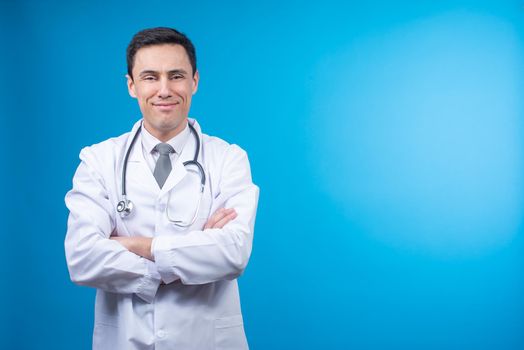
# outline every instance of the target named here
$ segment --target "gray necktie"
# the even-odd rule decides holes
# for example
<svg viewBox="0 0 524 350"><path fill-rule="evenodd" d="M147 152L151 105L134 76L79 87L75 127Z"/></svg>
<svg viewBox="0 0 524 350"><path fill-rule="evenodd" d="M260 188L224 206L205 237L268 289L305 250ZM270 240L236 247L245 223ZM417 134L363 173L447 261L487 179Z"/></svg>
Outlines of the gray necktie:
<svg viewBox="0 0 524 350"><path fill-rule="evenodd" d="M170 158L169 154L175 152L172 146L166 143L160 143L155 146L154 150L158 151L160 155L157 161L153 174L160 188L162 188L167 178L171 171L172 167Z"/></svg>

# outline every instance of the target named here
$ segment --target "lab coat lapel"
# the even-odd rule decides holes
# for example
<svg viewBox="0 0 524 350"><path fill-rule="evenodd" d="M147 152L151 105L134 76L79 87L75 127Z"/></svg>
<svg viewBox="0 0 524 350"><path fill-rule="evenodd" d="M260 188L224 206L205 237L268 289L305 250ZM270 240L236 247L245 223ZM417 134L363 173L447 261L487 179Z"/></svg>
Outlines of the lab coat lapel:
<svg viewBox="0 0 524 350"><path fill-rule="evenodd" d="M183 164L182 157L184 155L186 147L185 146L181 156L176 160L170 173L160 192L159 196L162 196L170 191L174 187L186 176L187 172Z"/></svg>
<svg viewBox="0 0 524 350"><path fill-rule="evenodd" d="M143 156L141 135L139 135L133 147L129 156L127 168L127 182L136 186L144 188L148 193L158 193L160 189L152 173Z"/></svg>
<svg viewBox="0 0 524 350"><path fill-rule="evenodd" d="M195 137L191 131L189 137L183 148L182 152L175 162L173 166L172 170L160 192L160 196L162 196L170 191L187 175L187 171L183 163L189 160L193 160L195 149L196 148Z"/></svg>

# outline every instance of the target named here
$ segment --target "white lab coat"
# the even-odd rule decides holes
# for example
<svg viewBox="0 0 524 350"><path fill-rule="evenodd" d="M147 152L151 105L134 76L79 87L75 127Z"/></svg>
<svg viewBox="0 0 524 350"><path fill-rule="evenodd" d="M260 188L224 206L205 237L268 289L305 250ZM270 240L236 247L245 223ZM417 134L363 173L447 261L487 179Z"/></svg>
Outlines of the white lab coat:
<svg viewBox="0 0 524 350"><path fill-rule="evenodd" d="M93 342L93 349L153 349L157 350L172 349L247 349L236 278L243 272L250 257L259 190L252 182L248 158L243 150L220 139L202 134L197 122L191 119L202 143L199 160L206 172L206 186L196 222L188 229L178 228L168 221L165 212L169 192L171 192L170 215L176 219L191 220L197 205L200 178L197 172L183 166L184 161L193 159L196 143L194 136L190 136L162 189L159 188L143 156L140 135L132 149L127 166L127 195L136 207L129 217L121 218L115 209L121 198L121 177L124 155L141 121L136 122L131 132L83 149L80 154L81 162L74 176L72 190L67 193L65 200L70 211L65 246L66 257L71 278L75 283L97 288ZM119 243L108 238L112 235L155 237L154 262L130 252ZM221 207L234 208L239 216L221 229L202 229L209 216Z"/></svg>

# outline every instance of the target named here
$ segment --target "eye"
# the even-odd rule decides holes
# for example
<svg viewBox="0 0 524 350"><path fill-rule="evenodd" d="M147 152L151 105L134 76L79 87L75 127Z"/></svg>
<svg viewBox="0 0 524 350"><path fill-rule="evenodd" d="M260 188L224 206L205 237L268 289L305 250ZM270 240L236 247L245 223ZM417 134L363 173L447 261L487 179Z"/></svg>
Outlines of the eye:
<svg viewBox="0 0 524 350"><path fill-rule="evenodd" d="M156 80L156 77L152 75L147 75L143 77L142 76L142 80L148 81L152 81Z"/></svg>
<svg viewBox="0 0 524 350"><path fill-rule="evenodd" d="M171 80L177 80L182 79L185 77L181 74L175 74L171 76Z"/></svg>

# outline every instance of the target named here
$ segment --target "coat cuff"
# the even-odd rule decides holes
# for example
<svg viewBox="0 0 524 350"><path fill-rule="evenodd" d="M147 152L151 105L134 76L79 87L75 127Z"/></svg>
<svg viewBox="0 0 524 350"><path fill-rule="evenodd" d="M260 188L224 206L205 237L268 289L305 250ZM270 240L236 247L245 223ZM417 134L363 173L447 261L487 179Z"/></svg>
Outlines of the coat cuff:
<svg viewBox="0 0 524 350"><path fill-rule="evenodd" d="M163 282L167 284L171 283L179 279L179 276L175 273L174 268L174 263L172 257L172 252L169 248L169 238L165 236L158 236L154 238L152 246L152 251L155 261L156 266L159 273Z"/></svg>
<svg viewBox="0 0 524 350"><path fill-rule="evenodd" d="M148 272L146 274L143 278L141 283L137 290L136 295L148 303L153 303L154 299L161 281L161 277L158 271L155 263L147 259L144 259L146 263Z"/></svg>

